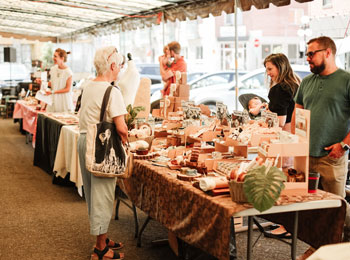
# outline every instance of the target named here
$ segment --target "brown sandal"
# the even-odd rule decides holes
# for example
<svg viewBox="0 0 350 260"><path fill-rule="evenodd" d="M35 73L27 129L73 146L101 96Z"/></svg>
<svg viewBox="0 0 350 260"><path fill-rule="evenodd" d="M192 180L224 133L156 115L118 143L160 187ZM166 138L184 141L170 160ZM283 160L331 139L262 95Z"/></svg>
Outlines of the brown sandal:
<svg viewBox="0 0 350 260"><path fill-rule="evenodd" d="M120 242L118 243L117 243L113 241L108 238L106 240L106 246L107 246L111 249L117 250L123 248L124 246L124 244ZM113 243L113 245L110 245L110 243Z"/></svg>
<svg viewBox="0 0 350 260"><path fill-rule="evenodd" d="M95 254L91 255L91 260L120 260L124 259L124 254L122 255L113 251L113 258L107 257L104 255L111 249L107 246L101 251L95 247L94 249L94 253Z"/></svg>

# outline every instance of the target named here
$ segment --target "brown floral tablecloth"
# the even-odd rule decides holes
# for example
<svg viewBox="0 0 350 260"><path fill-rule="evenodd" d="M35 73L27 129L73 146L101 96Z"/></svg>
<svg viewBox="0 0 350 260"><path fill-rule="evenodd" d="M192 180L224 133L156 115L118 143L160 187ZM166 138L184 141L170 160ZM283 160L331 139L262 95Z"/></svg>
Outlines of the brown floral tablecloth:
<svg viewBox="0 0 350 260"><path fill-rule="evenodd" d="M167 168L155 166L148 161L135 160L133 174L129 179L124 180L125 191L134 204L152 218L158 221L184 241L192 245L202 249L219 259L229 259L230 219L234 213L250 208L251 204L239 204L232 201L230 195L224 195L213 197L192 186L192 182L187 182L176 179L176 172ZM299 212L299 238L316 247L326 244L341 242L341 232L345 216L345 203L340 208L306 211ZM305 201L327 199L342 199L339 197L325 192L319 191L317 195L298 196L294 198L282 196L278 203L280 205ZM293 218L291 213L264 215L269 219L286 226L287 230L292 231Z"/></svg>

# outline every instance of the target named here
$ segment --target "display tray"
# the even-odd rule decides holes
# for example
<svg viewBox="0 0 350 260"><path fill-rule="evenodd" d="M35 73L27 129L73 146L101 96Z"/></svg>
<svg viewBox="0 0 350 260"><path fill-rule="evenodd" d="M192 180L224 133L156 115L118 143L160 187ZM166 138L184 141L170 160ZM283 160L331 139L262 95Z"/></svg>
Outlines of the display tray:
<svg viewBox="0 0 350 260"><path fill-rule="evenodd" d="M173 164L170 162L168 162L167 165L170 169L174 170L178 170L182 168L183 166L177 164Z"/></svg>
<svg viewBox="0 0 350 260"><path fill-rule="evenodd" d="M191 176L184 174L178 173L177 175L177 179L179 179L185 181L191 181L196 180L194 179L202 176L202 175L198 173L198 174Z"/></svg>

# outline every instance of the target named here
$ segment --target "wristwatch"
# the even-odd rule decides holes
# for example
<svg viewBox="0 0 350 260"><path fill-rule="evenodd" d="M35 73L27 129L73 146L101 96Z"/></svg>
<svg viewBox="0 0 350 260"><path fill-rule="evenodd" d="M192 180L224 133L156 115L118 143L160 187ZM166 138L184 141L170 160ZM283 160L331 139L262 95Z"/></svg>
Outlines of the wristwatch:
<svg viewBox="0 0 350 260"><path fill-rule="evenodd" d="M344 151L348 151L350 148L350 147L347 143L346 145L342 140L340 143Z"/></svg>

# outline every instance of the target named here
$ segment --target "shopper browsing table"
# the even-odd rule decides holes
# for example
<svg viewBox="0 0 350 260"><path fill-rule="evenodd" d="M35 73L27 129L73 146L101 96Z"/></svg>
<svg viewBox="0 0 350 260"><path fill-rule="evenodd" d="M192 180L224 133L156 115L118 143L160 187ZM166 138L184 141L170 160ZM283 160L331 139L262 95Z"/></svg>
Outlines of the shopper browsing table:
<svg viewBox="0 0 350 260"><path fill-rule="evenodd" d="M47 105L47 112L70 112L74 110L73 104L72 85L72 76L73 74L71 70L65 63L67 60L67 54L71 53L64 50L59 48L55 50L53 58L54 66L50 70L50 80L47 85L52 89L45 92L48 95L52 95L52 105ZM42 81L38 80L39 84Z"/></svg>
<svg viewBox="0 0 350 260"><path fill-rule="evenodd" d="M116 182L115 178L106 178L96 177L86 169L85 165L86 143L86 134L88 125L95 124L99 122L102 101L106 90L110 85L111 82L116 80L123 62L123 56L117 52L116 47L108 46L97 50L94 59L94 64L98 75L95 79L88 81L84 88L81 102L80 117L79 121L80 135L78 142L78 149L80 164L82 175L84 192L88 208L88 212L90 223L90 234L97 236L96 243L92 259L124 259L124 253L117 254L111 249L118 249L123 247L123 243L116 243L106 237L113 210L113 206L115 198L115 190ZM112 89L106 111L107 121L114 123L123 143L127 141L128 130L124 120L124 115L127 114L122 94L120 90L117 86Z"/></svg>
<svg viewBox="0 0 350 260"><path fill-rule="evenodd" d="M160 69L160 73L162 77L162 80L165 82L164 87L162 91L162 95L165 96L165 95L169 95L170 91L170 84L175 83L176 83L176 79L175 75L176 71L185 72L187 72L187 66L183 56L180 55L181 47L179 43L175 41L169 43L168 46L170 53L170 57L174 59L170 66L165 66L163 65L168 64L168 59L167 55L164 55L159 57Z"/></svg>
<svg viewBox="0 0 350 260"><path fill-rule="evenodd" d="M307 109L311 111L310 127L310 155L309 166L310 172L319 172L321 176L320 181L322 188L326 191L345 197L345 185L348 168L348 150L350 142L350 74L347 72L337 67L335 62L336 46L333 40L327 36L323 36L309 40L306 55L312 74L303 79L295 98L295 107ZM350 229L349 206L348 206L344 232L344 240L350 242Z"/></svg>
<svg viewBox="0 0 350 260"><path fill-rule="evenodd" d="M270 103L269 101L268 109L272 112L277 113L279 120L279 126L285 130L291 132L291 122L292 116L294 109L295 104L293 99L298 88L300 84L300 79L293 71L290 64L288 59L285 55L281 53L276 54L272 54L266 57L264 61L264 66L265 66L267 75L270 77L270 88L268 96Z"/></svg>
<svg viewBox="0 0 350 260"><path fill-rule="evenodd" d="M272 112L277 113L279 121L279 126L286 131L291 132L291 122L295 104L293 99L300 84L300 79L293 71L287 57L281 53L275 53L277 54L272 54L266 57L264 61L264 65L266 69L266 73L270 78L270 88L268 96L269 99L268 110ZM272 237L287 238L291 238L291 234L287 232L283 226L274 225L274 229L269 231L264 232L265 236ZM292 158L284 158L283 164L286 166L292 165Z"/></svg>

